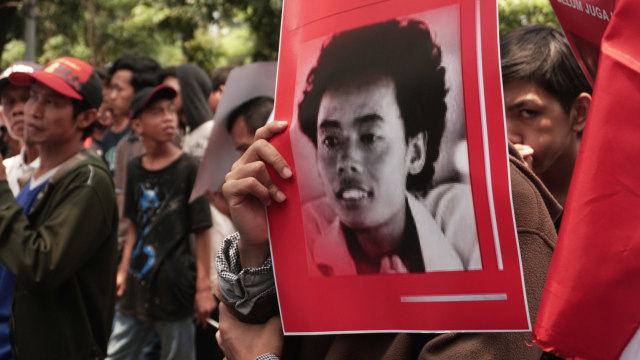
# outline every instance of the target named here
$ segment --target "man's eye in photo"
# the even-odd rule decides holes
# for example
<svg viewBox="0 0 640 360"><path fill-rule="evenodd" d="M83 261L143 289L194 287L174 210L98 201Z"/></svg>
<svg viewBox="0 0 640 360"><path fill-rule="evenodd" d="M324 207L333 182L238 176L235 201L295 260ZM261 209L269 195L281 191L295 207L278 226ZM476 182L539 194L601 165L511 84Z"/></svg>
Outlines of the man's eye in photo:
<svg viewBox="0 0 640 360"><path fill-rule="evenodd" d="M323 140L322 142L325 147L330 148L334 148L338 147L339 143L339 141L338 137L334 136L326 136Z"/></svg>
<svg viewBox="0 0 640 360"><path fill-rule="evenodd" d="M360 138L362 143L370 145L374 143L377 139L376 135L370 133L368 134L362 134Z"/></svg>

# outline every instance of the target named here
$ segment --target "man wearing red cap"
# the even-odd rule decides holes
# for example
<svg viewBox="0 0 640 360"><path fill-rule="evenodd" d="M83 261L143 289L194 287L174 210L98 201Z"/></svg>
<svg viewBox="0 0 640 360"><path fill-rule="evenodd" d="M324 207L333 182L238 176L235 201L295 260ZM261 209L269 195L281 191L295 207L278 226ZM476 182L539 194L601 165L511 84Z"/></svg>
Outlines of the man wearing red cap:
<svg viewBox="0 0 640 360"><path fill-rule="evenodd" d="M28 174L39 167L38 149L32 144L24 142L24 106L29 96L29 87L18 86L10 83L8 78L11 73L16 72L32 72L42 69L41 65L29 62L20 61L12 64L0 74L0 103L3 107L4 117L7 122L7 129L10 136L18 141L21 146L20 153L3 161L6 170L9 186L16 196L20 189L19 179Z"/></svg>
<svg viewBox="0 0 640 360"><path fill-rule="evenodd" d="M31 73L15 72L9 76L9 82L21 86L30 86L29 98L24 107L26 140L38 146L41 159L40 165L14 200L6 179L5 167L0 166L0 260L15 277L10 328L14 357L21 359L90 359L104 358L113 315L115 292L117 210L111 177L102 161L83 150L83 139L91 134L102 98L101 82L97 74L88 63L74 58L67 57L53 60L42 70Z"/></svg>
<svg viewBox="0 0 640 360"><path fill-rule="evenodd" d="M24 142L24 106L29 96L29 87L19 86L9 83L9 75L14 72L33 72L41 69L40 65L27 62L16 62L3 71L0 75L0 105L2 105L9 135L20 143L20 153L1 162L5 166L8 184L14 195L18 194L20 187L18 180L29 175L39 167L38 149L32 144ZM10 358L11 354L9 335L9 324L12 294L14 285L13 275L0 263L0 360L6 360Z"/></svg>

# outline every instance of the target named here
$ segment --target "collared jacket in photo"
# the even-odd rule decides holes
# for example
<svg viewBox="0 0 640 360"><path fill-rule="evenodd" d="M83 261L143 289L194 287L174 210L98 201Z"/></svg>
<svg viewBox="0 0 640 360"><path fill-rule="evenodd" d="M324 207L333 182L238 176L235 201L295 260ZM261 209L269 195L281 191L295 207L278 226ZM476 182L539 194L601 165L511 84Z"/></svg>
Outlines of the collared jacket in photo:
<svg viewBox="0 0 640 360"><path fill-rule="evenodd" d="M409 193L405 193L411 219L415 224L425 271L455 271L480 268L480 256L477 242L470 187L463 184L445 184L435 188L424 199L420 199ZM356 265L350 254L346 238L339 218L332 211L326 200L323 198L306 204L303 208L308 253L311 274L320 275L356 275Z"/></svg>
<svg viewBox="0 0 640 360"><path fill-rule="evenodd" d="M103 162L83 150L63 163L42 190L28 214L24 216L22 207L16 203L6 181L0 181L0 260L15 277L10 327L13 350L17 359L91 359L104 357L110 333L115 301L115 277L117 265L116 233L118 216L112 180Z"/></svg>

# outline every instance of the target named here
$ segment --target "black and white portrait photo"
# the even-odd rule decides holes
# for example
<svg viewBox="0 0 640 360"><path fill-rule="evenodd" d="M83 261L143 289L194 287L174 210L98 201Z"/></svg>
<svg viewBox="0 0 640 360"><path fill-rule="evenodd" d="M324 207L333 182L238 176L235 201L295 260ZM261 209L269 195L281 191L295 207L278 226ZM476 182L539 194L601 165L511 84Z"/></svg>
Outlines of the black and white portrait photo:
<svg viewBox="0 0 640 360"><path fill-rule="evenodd" d="M316 276L337 276L370 274L476 270L482 268L469 178L461 72L458 7L453 6L363 26L308 41L302 49L296 77L295 119L291 133L292 145L299 181L309 273Z"/></svg>

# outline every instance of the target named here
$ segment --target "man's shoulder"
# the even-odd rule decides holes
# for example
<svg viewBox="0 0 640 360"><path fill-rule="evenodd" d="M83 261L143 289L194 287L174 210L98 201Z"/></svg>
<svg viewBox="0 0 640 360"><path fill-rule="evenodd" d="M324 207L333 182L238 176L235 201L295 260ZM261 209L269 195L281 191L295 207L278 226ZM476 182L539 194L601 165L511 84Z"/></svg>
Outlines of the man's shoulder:
<svg viewBox="0 0 640 360"><path fill-rule="evenodd" d="M118 140L115 146L116 148L116 152L120 152L123 148L125 149L130 146L130 143L134 142L138 135L132 132L126 136L123 137Z"/></svg>
<svg viewBox="0 0 640 360"><path fill-rule="evenodd" d="M197 167L199 164L197 157L189 153L185 152L184 151L178 159L178 161L183 163L187 166L193 166Z"/></svg>
<svg viewBox="0 0 640 360"><path fill-rule="evenodd" d="M175 171L181 174L192 174L197 173L199 166L199 161L195 156L185 152L183 152L180 156L174 163L176 166L172 167L172 171Z"/></svg>
<svg viewBox="0 0 640 360"><path fill-rule="evenodd" d="M446 183L438 185L431 189L427 195L422 201L422 205L425 206L443 233L445 237L459 255L465 269L477 269L481 268L481 264L472 193L470 184L465 183Z"/></svg>
<svg viewBox="0 0 640 360"><path fill-rule="evenodd" d="M423 204L433 212L437 212L444 211L444 209L450 210L455 209L459 209L463 206L470 208L472 201L471 185L464 183L460 183L453 182L440 184L433 187L422 200Z"/></svg>
<svg viewBox="0 0 640 360"><path fill-rule="evenodd" d="M124 129L119 132L113 132L111 128L107 129L103 135L102 144L103 150L106 151L116 146L121 139L126 137L131 131L131 124L128 124Z"/></svg>
<svg viewBox="0 0 640 360"><path fill-rule="evenodd" d="M83 150L59 165L58 169L52 177L49 182L53 184L68 183L86 183L86 185L96 186L100 185L104 186L113 187L112 183L111 176L104 163L101 159L95 156L89 151Z"/></svg>
<svg viewBox="0 0 640 360"><path fill-rule="evenodd" d="M141 155L133 156L131 159L127 164L127 169L134 168L142 168L141 161L141 160L144 155L145 154L139 154Z"/></svg>

